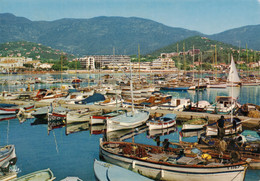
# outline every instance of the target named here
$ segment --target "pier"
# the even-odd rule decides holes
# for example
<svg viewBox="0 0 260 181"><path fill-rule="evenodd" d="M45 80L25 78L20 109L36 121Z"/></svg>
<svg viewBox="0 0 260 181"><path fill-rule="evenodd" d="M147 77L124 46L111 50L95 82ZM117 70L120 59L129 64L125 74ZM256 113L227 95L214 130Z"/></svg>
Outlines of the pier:
<svg viewBox="0 0 260 181"><path fill-rule="evenodd" d="M149 110L151 115L157 113L165 115L163 114L173 113L177 115L177 120L186 121L192 118L207 118L209 122L209 123L213 123L219 119L221 115L219 114L211 114L204 112L196 112L182 111L162 110L158 109L160 110ZM81 109L88 108L93 111L100 110L104 110L105 112L114 111L117 109L125 109L131 112L131 108L126 108L118 107L118 108L111 106L90 105L74 104L63 104L58 102L58 103L53 104L53 106L60 106L68 108L73 110L77 109ZM260 119L258 118L254 118L243 116L235 116L233 117L237 117L242 121L243 127L245 127L251 129L255 128L260 125ZM42 102L24 101L20 101L14 100L16 101L6 100L1 100L1 103L10 103L15 104L22 105L30 103L35 103L36 108L50 105L50 103ZM230 115L224 115L225 118L229 118L232 116Z"/></svg>

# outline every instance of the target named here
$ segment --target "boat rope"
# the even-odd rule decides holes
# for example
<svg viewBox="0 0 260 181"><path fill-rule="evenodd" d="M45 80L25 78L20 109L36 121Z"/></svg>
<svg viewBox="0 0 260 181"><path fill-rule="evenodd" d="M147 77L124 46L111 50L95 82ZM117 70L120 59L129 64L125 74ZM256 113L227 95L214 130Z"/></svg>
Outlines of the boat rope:
<svg viewBox="0 0 260 181"><path fill-rule="evenodd" d="M55 140L56 150L59 155L59 151L56 138L54 130L51 132L53 132L54 140Z"/></svg>
<svg viewBox="0 0 260 181"><path fill-rule="evenodd" d="M241 171L240 170L237 174L231 181L235 180L235 178L240 174L244 172ZM246 167L245 168L246 170ZM244 171L245 173L245 170Z"/></svg>

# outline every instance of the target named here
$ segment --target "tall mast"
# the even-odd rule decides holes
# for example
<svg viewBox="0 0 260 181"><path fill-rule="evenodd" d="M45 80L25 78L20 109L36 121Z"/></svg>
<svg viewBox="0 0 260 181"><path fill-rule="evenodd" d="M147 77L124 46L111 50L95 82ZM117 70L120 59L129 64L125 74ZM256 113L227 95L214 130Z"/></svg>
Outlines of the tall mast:
<svg viewBox="0 0 260 181"><path fill-rule="evenodd" d="M179 55L179 51L178 42L177 44L177 63L178 67L177 65L178 69L178 81L179 83L179 78L180 66Z"/></svg>
<svg viewBox="0 0 260 181"><path fill-rule="evenodd" d="M247 60L246 58L247 70L247 75L249 75L248 68L248 62L249 64L248 59L248 53L247 42L246 45L246 52Z"/></svg>
<svg viewBox="0 0 260 181"><path fill-rule="evenodd" d="M186 72L186 66L185 53L185 42L183 42L183 55L184 69L184 75Z"/></svg>
<svg viewBox="0 0 260 181"><path fill-rule="evenodd" d="M217 74L218 69L217 68L217 45L215 45L215 57L216 69L216 73L215 71L216 75L215 74L216 78L216 80L218 75Z"/></svg>
<svg viewBox="0 0 260 181"><path fill-rule="evenodd" d="M62 89L63 78L62 74L63 66L63 53L62 51L61 60L61 87Z"/></svg>
<svg viewBox="0 0 260 181"><path fill-rule="evenodd" d="M131 105L132 111L133 116L134 114L134 108L133 93L133 89L132 74L132 69L131 60L130 63L130 84L131 98L131 103L132 107Z"/></svg>
<svg viewBox="0 0 260 181"><path fill-rule="evenodd" d="M193 46L193 83L194 81L194 75L195 77L194 72L194 55L195 57L194 50L194 44Z"/></svg>
<svg viewBox="0 0 260 181"><path fill-rule="evenodd" d="M139 82L141 82L140 71L140 45L138 43L138 53L139 67Z"/></svg>

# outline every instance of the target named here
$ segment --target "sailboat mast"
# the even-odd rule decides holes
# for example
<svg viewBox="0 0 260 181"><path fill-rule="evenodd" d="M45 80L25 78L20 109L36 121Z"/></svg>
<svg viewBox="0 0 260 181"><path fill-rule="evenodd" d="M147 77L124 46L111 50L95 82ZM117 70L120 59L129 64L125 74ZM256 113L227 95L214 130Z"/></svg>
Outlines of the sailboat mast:
<svg viewBox="0 0 260 181"><path fill-rule="evenodd" d="M139 67L139 82L141 82L140 71L140 45L138 43L138 53Z"/></svg>
<svg viewBox="0 0 260 181"><path fill-rule="evenodd" d="M215 45L215 57L216 69L216 73L215 71L216 75L215 74L216 80L218 76L217 73L218 69L217 71L217 45Z"/></svg>
<svg viewBox="0 0 260 181"><path fill-rule="evenodd" d="M233 81L231 82L231 104L232 106L231 107L232 107L232 109L231 109L231 123L233 121ZM231 73L231 80L233 80L232 76L233 76L233 72ZM233 60L233 56L231 55L231 60ZM234 70L233 70L234 71Z"/></svg>
<svg viewBox="0 0 260 181"><path fill-rule="evenodd" d="M133 89L132 74L132 69L131 60L130 62L130 87L131 97L131 101L132 115L134 115L134 108L133 93Z"/></svg>
<svg viewBox="0 0 260 181"><path fill-rule="evenodd" d="M179 78L180 66L179 55L179 51L178 42L177 44L177 61L178 67L177 65L178 69L178 85L179 83Z"/></svg>
<svg viewBox="0 0 260 181"><path fill-rule="evenodd" d="M194 46L193 44L193 83L194 81L195 74L194 76L195 73L194 72L195 71L194 68L194 55L195 57L194 50Z"/></svg>
<svg viewBox="0 0 260 181"><path fill-rule="evenodd" d="M185 53L185 41L183 44L183 55L184 69L184 75L186 72L186 66Z"/></svg>
<svg viewBox="0 0 260 181"><path fill-rule="evenodd" d="M61 87L62 89L63 79L62 73L63 67L63 53L62 51L61 60Z"/></svg>

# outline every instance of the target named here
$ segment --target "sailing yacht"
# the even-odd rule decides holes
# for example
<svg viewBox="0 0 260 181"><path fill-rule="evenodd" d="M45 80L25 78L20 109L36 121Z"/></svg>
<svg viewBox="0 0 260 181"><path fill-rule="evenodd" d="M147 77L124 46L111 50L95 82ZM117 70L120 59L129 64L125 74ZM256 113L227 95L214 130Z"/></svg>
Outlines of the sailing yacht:
<svg viewBox="0 0 260 181"><path fill-rule="evenodd" d="M232 55L231 57L231 63L229 73L227 80L227 86L230 86L235 87L240 85L241 83L241 81L238 74L235 63Z"/></svg>

